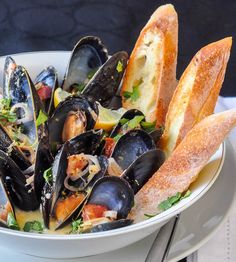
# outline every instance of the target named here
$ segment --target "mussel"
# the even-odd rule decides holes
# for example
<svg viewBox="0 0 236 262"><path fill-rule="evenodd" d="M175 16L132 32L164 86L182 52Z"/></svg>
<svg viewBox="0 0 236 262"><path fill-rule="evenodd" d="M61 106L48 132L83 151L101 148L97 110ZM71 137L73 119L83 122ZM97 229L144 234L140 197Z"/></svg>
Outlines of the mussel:
<svg viewBox="0 0 236 262"><path fill-rule="evenodd" d="M118 228L132 224L132 220L126 219L134 203L134 194L128 182L122 178L113 176L105 176L97 181L94 186L82 210L81 214L83 221L83 232L96 232L110 230Z"/></svg>
<svg viewBox="0 0 236 262"><path fill-rule="evenodd" d="M139 129L136 130L130 130L119 139L113 150L112 156L118 164L123 170L127 169L137 158L146 152L157 148L154 141L147 132Z"/></svg>
<svg viewBox="0 0 236 262"><path fill-rule="evenodd" d="M58 105L49 121L49 138L51 146L53 152L57 151L59 146L65 142L80 134L85 132L85 131L93 129L97 119L98 111L96 103L87 98L80 96L73 96L69 97Z"/></svg>
<svg viewBox="0 0 236 262"><path fill-rule="evenodd" d="M98 37L92 36L86 36L79 41L75 46L72 52L70 59L65 76L64 83L63 81L62 89L66 90L66 91L74 93L81 92L91 77L98 69L100 67L105 63L108 58L108 52L106 48L102 42Z"/></svg>
<svg viewBox="0 0 236 262"><path fill-rule="evenodd" d="M96 73L84 88L82 94L89 96L93 98L100 103L103 107L108 107L116 93L118 89L126 67L128 59L128 54L125 52L118 52L111 57Z"/></svg>
<svg viewBox="0 0 236 262"><path fill-rule="evenodd" d="M138 158L126 169L122 175L122 177L128 181L135 194L140 190L143 186L159 168L164 162L165 158L165 156L164 152L158 149L154 149L146 152L143 154Z"/></svg>
<svg viewBox="0 0 236 262"><path fill-rule="evenodd" d="M35 81L34 79L34 84L38 94L44 105L45 112L47 112L49 116L50 115L51 115L54 109L53 97L55 89L56 88L58 87L58 78L57 73L54 67L50 66L46 68L36 77Z"/></svg>
<svg viewBox="0 0 236 262"><path fill-rule="evenodd" d="M47 203L42 206L50 206L51 210L52 216L56 217L58 224L58 228L65 224L68 220L74 216L87 196L87 188L91 186L101 177L105 174L107 166L107 161L105 157L100 157L92 156L98 146L102 138L102 130L98 131L88 131L66 142L56 156L52 168L53 184L49 187L45 188L45 192L51 190L51 199L44 197L44 200L51 201L51 204ZM68 206L67 211L62 214L61 209L65 211L67 204ZM45 210L45 213L49 214L49 210ZM99 166L101 168L96 170Z"/></svg>
<svg viewBox="0 0 236 262"><path fill-rule="evenodd" d="M7 154L0 150L0 176L3 183L8 193L13 204L19 208L26 211L35 210L39 208L39 203L36 196L35 192L33 189L32 185L29 183L24 175L18 167L14 162Z"/></svg>

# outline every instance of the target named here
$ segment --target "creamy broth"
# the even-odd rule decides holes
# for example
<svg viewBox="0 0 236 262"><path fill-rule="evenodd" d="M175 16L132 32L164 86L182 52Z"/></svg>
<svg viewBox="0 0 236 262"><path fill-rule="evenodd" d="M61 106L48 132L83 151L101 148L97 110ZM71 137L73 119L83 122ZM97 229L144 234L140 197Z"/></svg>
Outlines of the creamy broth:
<svg viewBox="0 0 236 262"><path fill-rule="evenodd" d="M28 211L28 212L17 209L15 209L15 213L17 222L21 230L23 230L25 223L31 221L36 221L34 220L41 222L43 226L43 219L40 210L32 211ZM56 228L56 221L52 219L51 218L50 225L50 229L44 228L43 234L69 234L71 230L71 225L69 224L61 229L55 231L54 229Z"/></svg>

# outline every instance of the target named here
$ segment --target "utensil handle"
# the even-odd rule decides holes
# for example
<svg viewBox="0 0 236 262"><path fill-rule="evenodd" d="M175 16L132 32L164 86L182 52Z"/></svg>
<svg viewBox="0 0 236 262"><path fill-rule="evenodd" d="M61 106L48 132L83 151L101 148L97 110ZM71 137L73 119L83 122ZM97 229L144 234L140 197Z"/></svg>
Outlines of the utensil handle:
<svg viewBox="0 0 236 262"><path fill-rule="evenodd" d="M180 214L174 217L161 228L156 237L150 249L146 258L145 262L164 262L168 259L167 258L172 241L175 233L176 227L178 223Z"/></svg>

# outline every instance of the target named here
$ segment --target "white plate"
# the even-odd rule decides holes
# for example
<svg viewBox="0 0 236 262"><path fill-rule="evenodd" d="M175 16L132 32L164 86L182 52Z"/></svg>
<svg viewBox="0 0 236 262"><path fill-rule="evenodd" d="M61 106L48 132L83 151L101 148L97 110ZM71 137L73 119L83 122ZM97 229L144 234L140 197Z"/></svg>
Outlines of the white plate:
<svg viewBox="0 0 236 262"><path fill-rule="evenodd" d="M196 203L181 214L181 218L178 225L176 233L169 255L169 261L173 262L179 260L195 251L207 241L211 237L214 232L225 220L235 197L236 187L236 176L231 174L236 170L236 164L234 152L231 145L227 142L226 158L221 173L212 188ZM60 262L111 262L127 261L132 262L143 262L154 238L155 234L152 235L134 244L118 250L104 254L91 257L72 259L61 259ZM39 258L20 254L0 248L1 261L35 262L51 262L57 260ZM227 194L224 193L227 188Z"/></svg>
<svg viewBox="0 0 236 262"><path fill-rule="evenodd" d="M45 257L56 257L60 258L79 257L96 254L113 250L126 246L149 235L159 228L171 218L199 200L211 187L216 179L222 166L224 158L224 146L222 145L206 166L197 180L191 187L192 194L187 198L183 200L170 209L150 219L137 224L132 225L128 227L101 233L63 236L53 235L43 235L20 232L0 228L0 245L10 247L22 253ZM13 55L17 63L26 67L30 75L33 79L43 68L49 65L53 65L58 70L59 78L63 77L70 53L68 52L35 52L33 53L28 53ZM1 77L4 62L4 58L0 58L0 75Z"/></svg>

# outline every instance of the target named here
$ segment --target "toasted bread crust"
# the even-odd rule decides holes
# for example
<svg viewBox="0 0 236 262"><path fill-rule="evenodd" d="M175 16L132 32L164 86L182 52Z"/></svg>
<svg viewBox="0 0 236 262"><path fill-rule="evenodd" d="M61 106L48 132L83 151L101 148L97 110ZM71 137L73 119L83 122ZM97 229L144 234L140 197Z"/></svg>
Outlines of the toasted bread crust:
<svg viewBox="0 0 236 262"><path fill-rule="evenodd" d="M122 95L122 106L128 109L135 108L141 110L146 116L147 121L157 121L157 126L163 125L168 106L176 85L176 72L178 37L178 21L177 14L172 5L164 5L157 9L141 32L129 60L121 90L121 96L125 90L131 92L134 85L135 85L135 81L139 80L146 67L146 71L150 76L147 82L143 76L143 84L139 87L142 89L146 87L145 91L141 90L139 99L135 102L133 102L129 99L125 99ZM147 58L140 67L140 54ZM152 64L149 69L147 61L148 60L152 60ZM145 105L141 105L140 101L145 101ZM150 42L154 42L153 46L149 46Z"/></svg>
<svg viewBox="0 0 236 262"><path fill-rule="evenodd" d="M157 207L163 201L179 192L181 193L187 190L190 185L197 177L200 171L215 152L233 127L236 126L236 109L232 109L221 113L209 116L204 119L193 127L193 128L186 136L160 168L136 195L135 198L135 205L130 214L130 218L134 219L136 222L144 219L144 213L154 214L160 211Z"/></svg>
<svg viewBox="0 0 236 262"><path fill-rule="evenodd" d="M230 53L230 49L232 44L232 38L229 37L210 44L202 48L194 57L183 74L175 91L172 99L170 103L166 118L164 134L161 140L161 146L168 157L174 149L182 140L190 129L198 122L205 117L213 113L215 106L224 78L226 68Z"/></svg>

